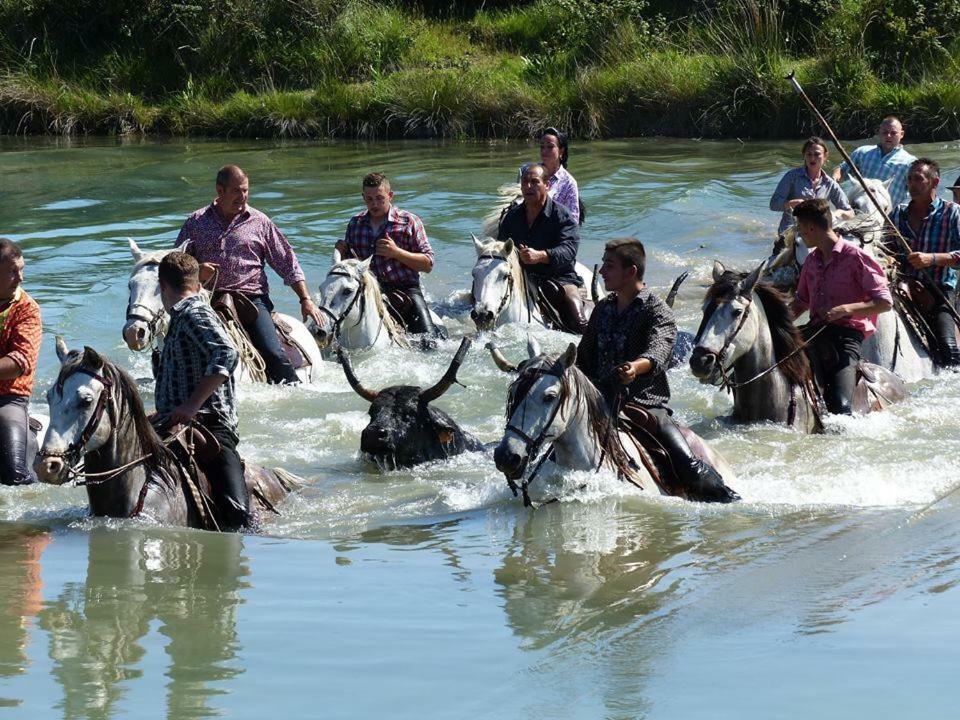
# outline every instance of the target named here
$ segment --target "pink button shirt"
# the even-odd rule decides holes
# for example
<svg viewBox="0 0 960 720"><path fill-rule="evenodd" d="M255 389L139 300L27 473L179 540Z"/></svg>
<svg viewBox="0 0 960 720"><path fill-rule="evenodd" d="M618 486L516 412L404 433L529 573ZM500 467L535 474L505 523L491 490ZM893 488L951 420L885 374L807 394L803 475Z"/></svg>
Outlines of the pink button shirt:
<svg viewBox="0 0 960 720"><path fill-rule="evenodd" d="M819 250L812 250L804 261L796 293L796 304L803 309L809 309L812 323L824 324L827 311L839 305L880 299L893 302L883 269L870 255L847 241L839 240L830 253L830 261L825 264ZM877 315L863 318L846 317L834 322L838 325L855 329L863 333L865 339L875 332Z"/></svg>

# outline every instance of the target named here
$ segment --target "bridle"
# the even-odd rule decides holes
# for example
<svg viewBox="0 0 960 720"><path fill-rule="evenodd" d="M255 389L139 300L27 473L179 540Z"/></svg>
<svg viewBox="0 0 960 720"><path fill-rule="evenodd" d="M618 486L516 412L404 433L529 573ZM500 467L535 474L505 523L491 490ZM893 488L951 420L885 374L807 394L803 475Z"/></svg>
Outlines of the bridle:
<svg viewBox="0 0 960 720"><path fill-rule="evenodd" d="M732 387L736 386L729 379L728 373L732 370L732 366L724 368L723 363L724 357L745 324L751 309L753 301L752 293L746 300L746 304L740 316L739 321L734 330L726 339L719 351L706 350L705 354L714 356L716 364L720 371L722 387ZM699 346L703 334L710 319L717 310L719 303L712 300L705 309L702 321L694 339L694 347Z"/></svg>
<svg viewBox="0 0 960 720"><path fill-rule="evenodd" d="M156 310L142 303L130 301L126 310L126 321L139 321L145 323L150 334L151 343L155 343L158 337L157 331L167 311L162 306ZM138 312L138 308L143 309L145 313ZM156 264L148 262L144 265Z"/></svg>
<svg viewBox="0 0 960 720"><path fill-rule="evenodd" d="M325 305L321 304L317 308L328 317L330 318L333 324L333 337L338 340L340 336L343 323L354 307L359 301L360 305L360 316L354 324L354 326L359 325L364 313L365 305L365 294L366 284L362 274L358 280L358 287L350 301L339 315L337 315ZM334 276L345 277L351 279L357 279L355 275L349 272L340 270L333 269L328 272L328 276Z"/></svg>
<svg viewBox="0 0 960 720"><path fill-rule="evenodd" d="M500 303L494 315L494 322L500 316L513 293L514 289L514 280L513 273L508 271L507 276L507 286L504 292ZM509 264L509 261L504 256L491 253L484 253L478 256L478 260L494 260Z"/></svg>
<svg viewBox="0 0 960 720"><path fill-rule="evenodd" d="M60 378L55 386L58 393L63 394L63 384L72 374L81 373L87 375L101 383L104 387L98 398L91 416L76 440L72 441L64 451L52 451L40 450L37 456L47 458L59 457L65 459L71 474L76 475L75 466L79 463L81 453L97 429L105 411L114 427L117 423L117 415L114 403L108 401L114 384L112 380L90 369L78 366L73 370Z"/></svg>

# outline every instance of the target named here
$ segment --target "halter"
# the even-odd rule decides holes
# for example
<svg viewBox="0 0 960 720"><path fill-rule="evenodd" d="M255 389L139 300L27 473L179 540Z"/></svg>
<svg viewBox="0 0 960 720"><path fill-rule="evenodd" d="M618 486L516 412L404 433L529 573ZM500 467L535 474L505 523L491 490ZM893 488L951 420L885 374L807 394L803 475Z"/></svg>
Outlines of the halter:
<svg viewBox="0 0 960 720"><path fill-rule="evenodd" d="M333 324L333 334L336 339L339 340L342 325L344 321L358 301L361 303L360 316L354 326L358 326L362 318L365 307L365 300L364 300L366 284L362 274L358 280L358 288L342 313L338 316L332 312L329 308L322 304L318 306L319 310L332 320ZM328 276L338 276L352 279L356 279L355 275L349 272L334 270L329 271Z"/></svg>
<svg viewBox="0 0 960 720"><path fill-rule="evenodd" d="M514 280L512 271L507 273L507 286L500 303L494 315L495 320L500 316L511 296L514 289ZM484 253L478 256L478 260L495 260L509 264L509 261L503 256L490 253Z"/></svg>
<svg viewBox="0 0 960 720"><path fill-rule="evenodd" d="M62 397L64 381L74 374L79 373L85 374L98 381L104 386L104 390L100 393L92 415L76 440L70 443L64 451L48 451L40 450L37 454L41 457L57 457L64 458L69 464L69 471L75 474L74 466L79 462L82 451L95 432L101 420L105 409L112 424L116 425L116 413L113 403L108 404L107 400L113 387L113 381L87 368L78 366L68 374L59 378L55 387Z"/></svg>
<svg viewBox="0 0 960 720"><path fill-rule="evenodd" d="M732 365L727 368L723 368L723 360L727 351L745 324L753 302L752 292L746 300L746 305L734 330L727 338L719 351L706 350L706 354L714 356L717 366L720 370L724 387L729 387L728 372L732 369ZM702 335L710 318L717 309L718 303L713 301L708 306L694 340L694 345L699 346Z"/></svg>

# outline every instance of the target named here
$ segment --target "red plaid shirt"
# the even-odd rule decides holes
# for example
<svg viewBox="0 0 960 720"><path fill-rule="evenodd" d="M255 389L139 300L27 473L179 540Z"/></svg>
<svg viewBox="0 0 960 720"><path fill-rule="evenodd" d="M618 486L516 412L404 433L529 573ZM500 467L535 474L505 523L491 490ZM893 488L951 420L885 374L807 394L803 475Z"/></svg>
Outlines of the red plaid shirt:
<svg viewBox="0 0 960 720"><path fill-rule="evenodd" d="M375 253L377 240L381 237L387 236L400 248L409 252L425 254L433 265L435 256L432 248L429 243L422 221L418 216L391 206L386 220L379 231L375 233L367 211L359 213L350 220L345 235L345 242L359 260L365 260ZM371 270L380 282L404 287L419 285L419 272L409 268L397 260L374 255L371 265Z"/></svg>

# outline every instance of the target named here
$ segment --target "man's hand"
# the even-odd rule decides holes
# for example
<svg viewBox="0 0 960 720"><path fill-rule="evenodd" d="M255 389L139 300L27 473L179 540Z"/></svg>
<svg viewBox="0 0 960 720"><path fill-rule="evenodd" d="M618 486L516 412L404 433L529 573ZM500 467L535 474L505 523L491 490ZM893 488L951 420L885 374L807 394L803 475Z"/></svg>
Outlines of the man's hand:
<svg viewBox="0 0 960 720"><path fill-rule="evenodd" d="M219 265L215 263L204 262L199 264L199 282L203 285L210 281L218 271Z"/></svg>
<svg viewBox="0 0 960 720"><path fill-rule="evenodd" d="M921 269L933 266L935 263L935 256L931 253L912 252L908 254L907 259L911 266L916 269Z"/></svg>
<svg viewBox="0 0 960 720"><path fill-rule="evenodd" d="M323 315L316 306L312 299L308 296L301 299L300 304L302 319L306 322L309 318L313 319L317 326L321 328L325 326L325 320Z"/></svg>
<svg viewBox="0 0 960 720"><path fill-rule="evenodd" d="M835 322L838 320L852 316L852 311L845 305L838 305L827 311L824 317L827 322Z"/></svg>
<svg viewBox="0 0 960 720"><path fill-rule="evenodd" d="M378 239L376 245L376 250L375 254L382 257L391 258L396 258L398 254L399 249L393 240L386 236Z"/></svg>
<svg viewBox="0 0 960 720"><path fill-rule="evenodd" d="M181 424L187 424L191 422L199 411L199 406L194 406L189 400L181 405L173 409L168 416L170 426Z"/></svg>
<svg viewBox="0 0 960 720"><path fill-rule="evenodd" d="M539 264L545 264L549 263L549 254L545 251L535 250L521 244L518 248L519 256L522 264L528 265Z"/></svg>
<svg viewBox="0 0 960 720"><path fill-rule="evenodd" d="M638 370L634 362L627 362L617 367L616 370L619 380L623 385L627 385L634 381L638 375Z"/></svg>

